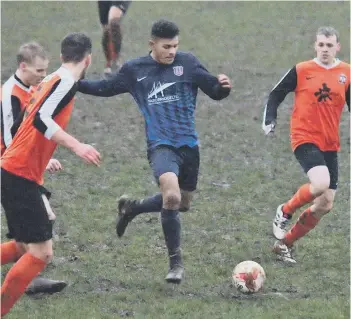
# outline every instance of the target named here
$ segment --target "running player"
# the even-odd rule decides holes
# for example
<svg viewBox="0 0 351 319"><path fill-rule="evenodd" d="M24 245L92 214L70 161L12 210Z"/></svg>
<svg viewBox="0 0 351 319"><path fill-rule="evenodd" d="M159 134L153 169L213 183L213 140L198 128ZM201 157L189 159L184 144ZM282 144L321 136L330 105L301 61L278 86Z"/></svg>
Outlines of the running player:
<svg viewBox="0 0 351 319"><path fill-rule="evenodd" d="M3 84L1 92L1 156L10 144L17 130L23 119L24 110L29 101L31 95L39 83L45 78L49 62L48 55L42 46L35 42L31 42L22 45L17 54L17 71ZM65 288L67 284L63 281L52 280L42 277L37 277L31 283L25 292L30 294L37 293L51 293L58 292ZM45 170L52 173L62 169L60 162L51 158ZM1 252L1 262L7 263L6 258L7 251L5 247ZM53 222L57 216L51 211L49 211L49 219ZM51 193L47 192L45 195L49 198Z"/></svg>
<svg viewBox="0 0 351 319"><path fill-rule="evenodd" d="M91 146L80 142L64 131L72 112L74 102L73 98L77 90L77 81L84 77L85 73L91 62L91 39L81 33L73 33L66 36L61 43L61 54L62 66L56 71L45 78L34 92L25 111L24 119L10 145L2 157L1 166L1 200L5 213L9 232L8 237L15 239L1 244L1 251L5 248L7 252L6 259L7 263L15 262L5 277L1 290L1 316L6 315L24 292L30 282L42 272L53 256L52 237L52 224L49 219L48 212L51 208L42 186L45 169L58 144L62 145L71 150L89 164L100 165L100 154Z"/></svg>
<svg viewBox="0 0 351 319"><path fill-rule="evenodd" d="M322 27L317 30L315 45L316 58L298 64L288 71L270 93L264 114L262 127L266 134L274 133L277 116L277 108L289 92L295 92L295 99L291 122L291 143L294 154L308 177L309 183L302 185L290 200L278 206L273 224L273 233L278 240L275 244L273 250L281 260L292 263L297 263L291 253L294 242L301 238L317 225L321 218L331 210L335 196L338 180L338 152L340 148L339 127L341 115L346 101L350 111L350 65L336 58L336 54L340 50L339 35L333 27ZM288 224L295 210L309 203L313 203L300 216L297 221L287 233Z"/></svg>
<svg viewBox="0 0 351 319"><path fill-rule="evenodd" d="M113 66L117 70L118 66L117 62L121 51L122 40L121 19L126 13L130 5L131 1L98 1L98 6L100 22L102 26L103 31L102 40L102 47L105 55L106 61L106 65L104 71L105 75L111 75Z"/></svg>
<svg viewBox="0 0 351 319"><path fill-rule="evenodd" d="M151 51L148 55L126 62L118 73L108 80L94 81L83 80L79 82L79 91L86 94L106 97L128 92L134 97L145 120L147 144L148 148L147 155L155 177L160 187L161 193L140 201L121 198L118 205L119 213L116 229L119 238L123 235L129 222L139 214L151 212L161 212L161 221L169 256L169 271L166 277L167 282L180 283L183 277L184 270L180 247L180 237L181 227L179 215L179 211L186 211L190 209L190 204L197 185L200 157L194 117L198 87L213 100L220 100L225 98L230 94L231 86L230 79L222 73L216 77L210 74L195 56L189 53L177 52L179 43L179 29L175 23L163 19L153 23L150 42Z"/></svg>

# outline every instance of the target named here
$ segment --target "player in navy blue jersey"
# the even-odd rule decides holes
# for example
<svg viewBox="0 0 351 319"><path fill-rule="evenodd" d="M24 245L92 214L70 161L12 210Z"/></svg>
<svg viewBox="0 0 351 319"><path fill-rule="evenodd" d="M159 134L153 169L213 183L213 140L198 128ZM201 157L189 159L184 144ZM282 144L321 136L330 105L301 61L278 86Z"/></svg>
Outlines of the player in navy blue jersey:
<svg viewBox="0 0 351 319"><path fill-rule="evenodd" d="M230 79L222 73L216 77L210 74L193 54L182 52L177 52L179 43L179 29L175 23L165 20L159 20L153 24L149 43L152 50L148 55L126 62L117 74L110 79L97 81L80 80L78 90L83 93L97 96L108 97L128 92L132 95L145 119L146 135L148 149L147 156L155 177L160 187L161 192L149 198L141 200L131 200L124 196L120 198L118 205L119 211L116 228L117 235L121 237L124 233L127 226L138 214L152 212L161 212L161 221L170 260L170 267L165 281L173 283L180 283L183 277L184 271L180 247L180 226L179 211L184 212L189 210L192 197L197 185L200 161L197 135L194 116L198 87L213 100L220 100L225 98L230 94L231 86Z"/></svg>

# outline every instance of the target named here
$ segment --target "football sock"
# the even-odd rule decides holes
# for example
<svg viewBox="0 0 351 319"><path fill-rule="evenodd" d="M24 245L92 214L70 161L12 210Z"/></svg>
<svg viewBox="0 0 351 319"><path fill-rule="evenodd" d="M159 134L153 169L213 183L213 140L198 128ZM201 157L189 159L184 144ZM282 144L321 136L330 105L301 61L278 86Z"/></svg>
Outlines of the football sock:
<svg viewBox="0 0 351 319"><path fill-rule="evenodd" d="M161 192L156 194L150 197L144 199L140 201L135 201L135 203L133 203L132 210L137 214L155 212L160 212L162 209L163 201Z"/></svg>
<svg viewBox="0 0 351 319"><path fill-rule="evenodd" d="M180 257L180 237L181 227L179 215L179 210L171 210L162 208L161 215L161 221L164 235L166 244L170 258L176 259ZM173 262L177 262L174 259Z"/></svg>
<svg viewBox="0 0 351 319"><path fill-rule="evenodd" d="M283 240L281 241L288 246L292 246L294 242L301 238L317 225L319 221L320 220L313 216L311 211L311 207L310 207L304 211L300 216L296 222L292 227L286 234Z"/></svg>
<svg viewBox="0 0 351 319"><path fill-rule="evenodd" d="M115 18L111 20L109 24L111 44L111 60L115 61L119 58L120 50L121 52L122 38L122 34L120 20L121 19Z"/></svg>
<svg viewBox="0 0 351 319"><path fill-rule="evenodd" d="M4 265L13 262L17 261L17 260L20 256L20 252L18 252L16 242L15 240L11 240L11 241L4 243L1 244L1 265Z"/></svg>
<svg viewBox="0 0 351 319"><path fill-rule="evenodd" d="M16 302L23 294L26 288L37 275L46 267L46 263L42 260L35 257L27 252L14 264L7 274L1 288L1 316L7 314Z"/></svg>
<svg viewBox="0 0 351 319"><path fill-rule="evenodd" d="M116 61L117 59L117 54L116 54L113 42L110 40L108 44L108 47L110 59L110 65L112 61Z"/></svg>
<svg viewBox="0 0 351 319"><path fill-rule="evenodd" d="M310 191L310 184L303 184L294 195L288 202L283 205L282 210L284 214L289 215L293 215L294 212L299 208L312 201L315 197Z"/></svg>
<svg viewBox="0 0 351 319"><path fill-rule="evenodd" d="M106 67L111 67L111 58L109 45L110 39L109 31L108 29L104 29L102 39L102 44L103 50L106 60Z"/></svg>

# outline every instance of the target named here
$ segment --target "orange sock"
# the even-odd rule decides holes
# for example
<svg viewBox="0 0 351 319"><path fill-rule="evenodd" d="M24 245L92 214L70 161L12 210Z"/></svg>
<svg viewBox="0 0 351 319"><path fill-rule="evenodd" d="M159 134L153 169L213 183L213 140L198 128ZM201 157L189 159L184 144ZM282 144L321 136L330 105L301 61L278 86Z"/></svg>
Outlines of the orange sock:
<svg viewBox="0 0 351 319"><path fill-rule="evenodd" d="M17 248L16 241L12 240L11 241L4 243L1 244L1 265L4 265L13 262L17 261L20 256L20 252L18 252Z"/></svg>
<svg viewBox="0 0 351 319"><path fill-rule="evenodd" d="M116 61L117 59L117 53L115 51L114 45L111 39L108 44L108 49L110 54L109 54L111 58L111 61Z"/></svg>
<svg viewBox="0 0 351 319"><path fill-rule="evenodd" d="M7 274L1 288L1 316L7 314L16 302L22 295L32 280L46 267L46 263L40 259L35 257L29 253L25 253L12 267Z"/></svg>
<svg viewBox="0 0 351 319"><path fill-rule="evenodd" d="M303 184L294 195L288 202L283 205L282 209L283 213L290 215L294 215L293 214L297 209L314 200L315 196L310 192L310 184Z"/></svg>
<svg viewBox="0 0 351 319"><path fill-rule="evenodd" d="M294 242L301 238L311 230L318 224L319 220L313 216L311 211L311 207L310 207L304 211L293 226L292 227L289 232L287 232L283 240L282 241L288 246L292 246Z"/></svg>

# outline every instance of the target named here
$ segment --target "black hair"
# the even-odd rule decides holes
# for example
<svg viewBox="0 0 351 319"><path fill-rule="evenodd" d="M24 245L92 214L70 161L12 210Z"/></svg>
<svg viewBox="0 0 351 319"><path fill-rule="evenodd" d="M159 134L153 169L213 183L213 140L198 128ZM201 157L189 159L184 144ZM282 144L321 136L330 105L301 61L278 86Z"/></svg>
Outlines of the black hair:
<svg viewBox="0 0 351 319"><path fill-rule="evenodd" d="M77 32L68 34L62 41L61 44L61 49L62 59L64 63L72 62L74 63L78 63L82 61L86 55L91 53L92 48L92 44L91 40L88 36L83 33Z"/></svg>
<svg viewBox="0 0 351 319"><path fill-rule="evenodd" d="M153 23L151 31L151 36L154 38L172 39L177 36L179 35L179 29L177 25L174 22L163 19L161 19Z"/></svg>

